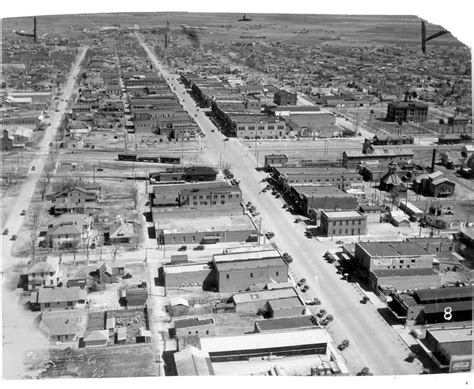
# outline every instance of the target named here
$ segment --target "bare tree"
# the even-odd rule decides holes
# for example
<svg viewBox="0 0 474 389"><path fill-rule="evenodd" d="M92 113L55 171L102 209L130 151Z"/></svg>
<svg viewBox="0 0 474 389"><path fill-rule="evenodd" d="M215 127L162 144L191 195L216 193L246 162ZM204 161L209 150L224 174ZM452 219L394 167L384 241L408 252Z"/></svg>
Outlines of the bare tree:
<svg viewBox="0 0 474 389"><path fill-rule="evenodd" d="M46 178L39 180L38 185L38 189L39 193L41 196L41 201L44 201L44 198L47 191L48 186L48 182Z"/></svg>
<svg viewBox="0 0 474 389"><path fill-rule="evenodd" d="M134 182L131 190L132 200L134 207L134 209L136 209L138 205L139 201L139 192L137 184Z"/></svg>
<svg viewBox="0 0 474 389"><path fill-rule="evenodd" d="M118 253L120 249L120 245L119 243L115 243L110 246L110 252L113 263L115 261Z"/></svg>

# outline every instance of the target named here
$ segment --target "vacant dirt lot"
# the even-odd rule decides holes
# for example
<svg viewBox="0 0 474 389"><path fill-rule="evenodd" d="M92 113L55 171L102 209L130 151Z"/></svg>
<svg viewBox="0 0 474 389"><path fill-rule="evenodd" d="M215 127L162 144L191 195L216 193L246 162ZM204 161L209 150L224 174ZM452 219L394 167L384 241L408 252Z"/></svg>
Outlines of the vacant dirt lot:
<svg viewBox="0 0 474 389"><path fill-rule="evenodd" d="M84 378L137 377L156 376L158 372L157 368L158 364L154 361L152 345L148 344L142 344L138 345L129 345L90 349L54 349L28 352L25 362L26 371L31 374L38 373L38 378Z"/></svg>

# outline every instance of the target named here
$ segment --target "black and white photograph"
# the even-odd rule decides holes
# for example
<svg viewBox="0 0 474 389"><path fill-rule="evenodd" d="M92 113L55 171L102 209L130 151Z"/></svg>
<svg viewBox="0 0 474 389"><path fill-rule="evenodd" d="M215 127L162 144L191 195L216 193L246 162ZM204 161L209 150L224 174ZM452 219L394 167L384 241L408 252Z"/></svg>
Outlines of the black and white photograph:
<svg viewBox="0 0 474 389"><path fill-rule="evenodd" d="M203 2L149 3L84 1L69 6L58 2L7 4L1 13L0 132L2 148L1 174L2 382L44 380L62 385L79 378L75 385L100 385L98 379L121 378L110 382L121 387L159 385L265 385L262 376L280 376L271 385L312 387L390 385L398 387L472 386L474 251L474 137L472 121L472 9L467 1L380 2L361 0L334 5L274 2ZM179 381L186 376L207 376L205 381Z"/></svg>

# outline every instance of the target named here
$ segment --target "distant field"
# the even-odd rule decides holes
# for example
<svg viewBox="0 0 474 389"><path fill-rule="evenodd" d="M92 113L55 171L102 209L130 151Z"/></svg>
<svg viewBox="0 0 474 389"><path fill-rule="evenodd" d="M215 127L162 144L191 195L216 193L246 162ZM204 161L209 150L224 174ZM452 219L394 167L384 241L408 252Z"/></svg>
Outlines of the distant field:
<svg viewBox="0 0 474 389"><path fill-rule="evenodd" d="M179 30L182 25L199 28L202 43L220 40L240 40L240 35L265 35L268 41L277 40L304 45L325 44L332 46L346 46L400 44L407 45L419 43L420 29L420 20L417 16L370 15L328 15L248 14L252 22L242 23L237 20L243 16L239 14L198 13L111 13L105 14L65 15L42 16L38 17L38 30L45 33L75 32L76 35L84 29L97 32L100 27L116 25L126 28L138 24L140 28L165 28L168 21L172 30ZM2 21L4 36L8 37L14 29L28 29L31 25L31 18L9 18ZM430 45L439 46L451 46L460 44L452 35L445 35L431 42ZM427 24L427 31L438 30L439 26Z"/></svg>

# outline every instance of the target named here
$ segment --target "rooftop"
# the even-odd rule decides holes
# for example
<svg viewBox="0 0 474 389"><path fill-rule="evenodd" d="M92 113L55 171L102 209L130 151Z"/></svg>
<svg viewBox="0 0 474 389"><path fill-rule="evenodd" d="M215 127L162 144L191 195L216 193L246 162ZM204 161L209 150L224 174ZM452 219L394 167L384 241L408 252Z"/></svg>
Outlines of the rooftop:
<svg viewBox="0 0 474 389"><path fill-rule="evenodd" d="M330 338L326 330L317 328L312 329L282 332L277 336L273 333L261 333L236 336L222 336L204 337L200 339L201 349L211 353L216 353L236 351L242 351L250 349L256 350L261 349L270 349L295 346L299 345L320 344L327 344Z"/></svg>
<svg viewBox="0 0 474 389"><path fill-rule="evenodd" d="M255 321L255 325L259 332L270 331L276 331L310 327L314 327L315 325L311 319L311 317L307 315L300 315L300 316L277 318L273 319L269 319L259 320Z"/></svg>
<svg viewBox="0 0 474 389"><path fill-rule="evenodd" d="M43 287L38 290L38 298L37 302L42 303L61 302L85 300L87 294L85 290L79 287L75 287L65 288L64 287L58 288L45 288Z"/></svg>
<svg viewBox="0 0 474 389"><path fill-rule="evenodd" d="M178 376L202 376L215 375L214 371L208 352L200 350L194 346L188 345L183 350L178 352L174 354L174 358Z"/></svg>
<svg viewBox="0 0 474 389"><path fill-rule="evenodd" d="M321 211L321 214L325 214L329 219L341 219L354 218L358 218L365 219L366 217L367 216L363 215L358 211L355 211L350 210L346 211Z"/></svg>
<svg viewBox="0 0 474 389"><path fill-rule="evenodd" d="M178 218L172 216L160 217L158 224L158 229L163 230L165 234L180 233L205 232L214 233L224 231L245 231L243 230L255 231L255 227L246 215L223 215L205 215L201 216L197 215L191 218L191 216Z"/></svg>
<svg viewBox="0 0 474 389"><path fill-rule="evenodd" d="M427 330L439 343L444 343L473 341L473 332L472 321L471 325L465 328L446 328L448 329L438 328L434 329L429 327Z"/></svg>
<svg viewBox="0 0 474 389"><path fill-rule="evenodd" d="M271 250L252 251L232 253L218 254L214 254L213 258L216 263L220 262L241 261L245 261L253 259L274 258L280 258L280 253L275 249L269 249Z"/></svg>
<svg viewBox="0 0 474 389"><path fill-rule="evenodd" d="M304 305L298 297L291 297L289 298L279 299L269 300L268 303L272 310L286 309L296 307L300 307Z"/></svg>
<svg viewBox="0 0 474 389"><path fill-rule="evenodd" d="M293 297L297 297L297 293L294 288L283 288L285 289L280 289L264 290L256 292L246 292L234 294L233 299L236 304L246 303L256 301L261 301Z"/></svg>
<svg viewBox="0 0 474 389"><path fill-rule="evenodd" d="M261 268L266 269L271 266L278 266L285 267L286 265L285 261L280 257L273 258L269 258L253 259L234 261L230 262L230 261L219 262L215 263L215 266L218 271L228 271L233 270L252 269L256 269Z"/></svg>
<svg viewBox="0 0 474 389"><path fill-rule="evenodd" d="M176 329L183 328L193 327L198 326L215 324L213 318L200 319L197 317L194 318L191 318L178 320L174 320L174 325Z"/></svg>
<svg viewBox="0 0 474 389"><path fill-rule="evenodd" d="M416 291L415 293L418 298L420 302L432 300L445 299L453 299L469 297L472 299L473 295L473 288L469 286L464 287L451 287L435 289L425 289Z"/></svg>

